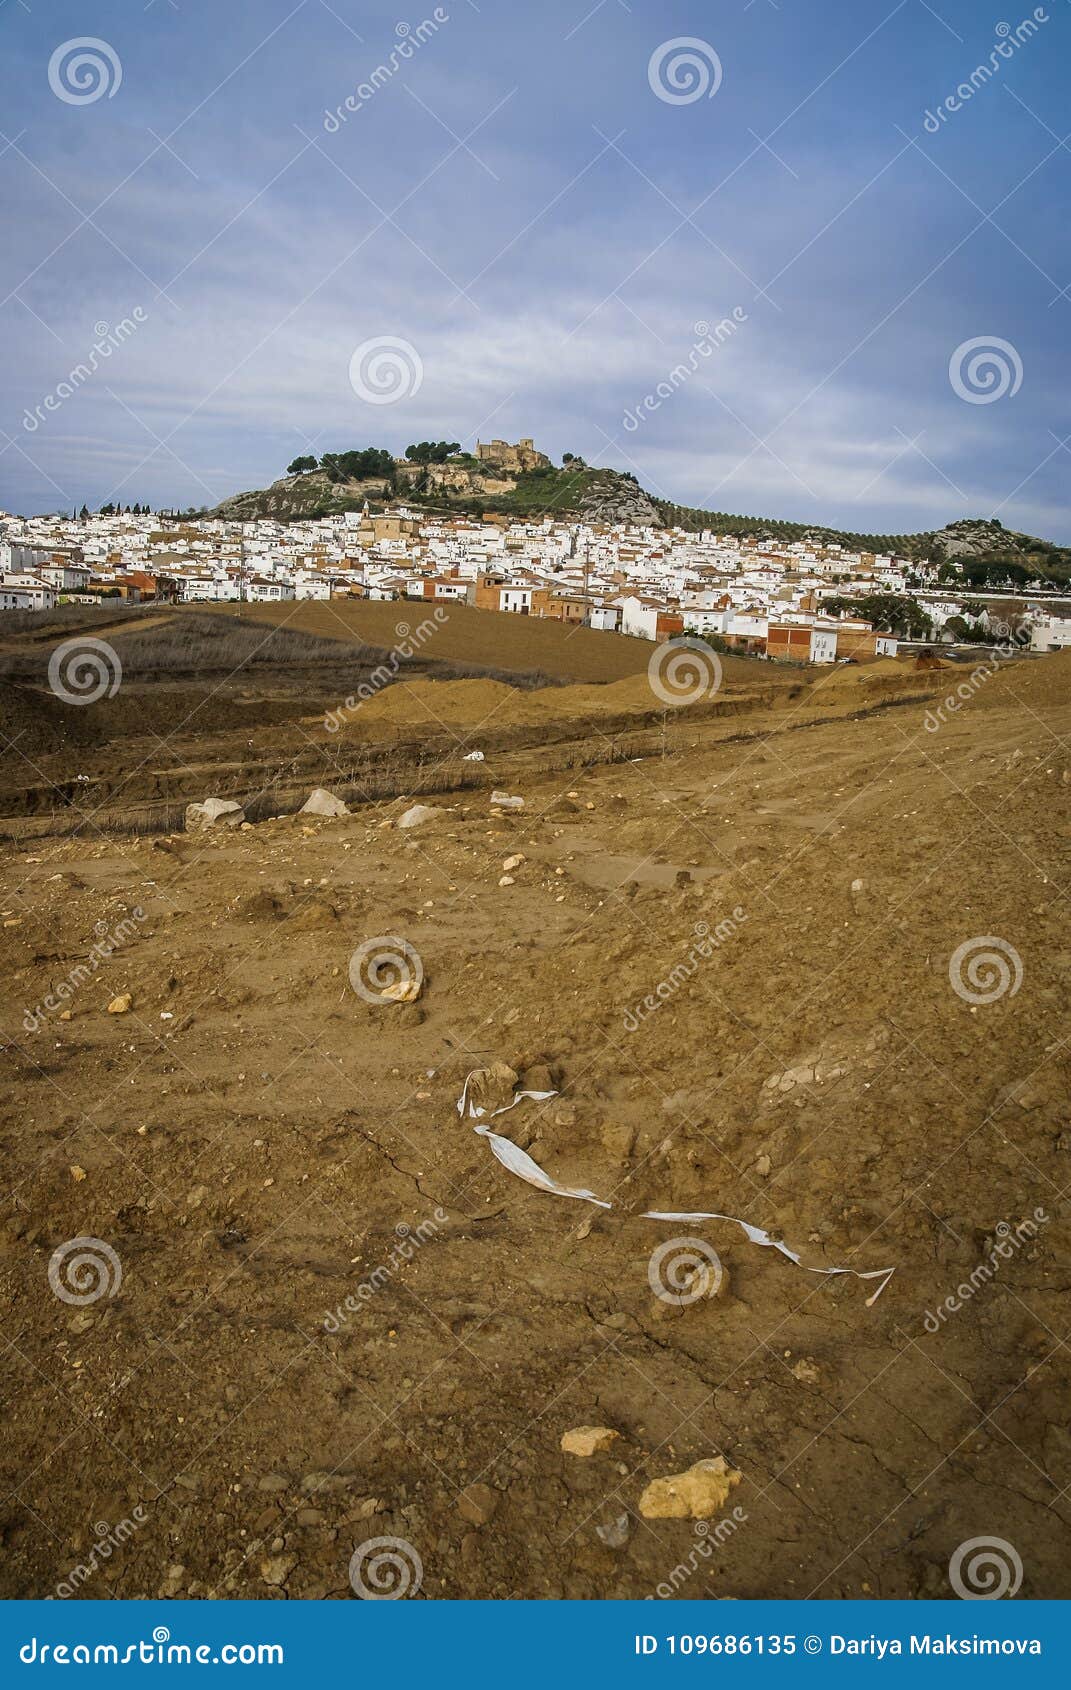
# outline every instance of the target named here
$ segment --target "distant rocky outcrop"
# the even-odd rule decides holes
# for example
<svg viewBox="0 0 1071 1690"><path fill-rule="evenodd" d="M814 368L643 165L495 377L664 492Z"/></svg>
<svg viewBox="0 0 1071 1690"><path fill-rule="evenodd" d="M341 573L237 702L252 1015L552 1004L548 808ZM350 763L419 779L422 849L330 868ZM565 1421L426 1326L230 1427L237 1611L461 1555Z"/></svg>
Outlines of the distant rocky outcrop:
<svg viewBox="0 0 1071 1690"><path fill-rule="evenodd" d="M577 460L557 470L526 441L507 449L511 458L533 459L531 467L508 467L493 448L482 448L483 458L461 455L436 464L396 460L394 469L395 497L434 508L455 506L461 515L467 510L497 511L518 516L540 516L546 512L608 524L623 522L661 527L663 522L655 504L631 476L608 469L593 469ZM264 489L239 493L223 501L211 514L226 520L252 520L262 517L284 521L332 514L359 507L367 499L378 505L384 501L384 480L336 480L321 468L283 476Z"/></svg>
<svg viewBox="0 0 1071 1690"><path fill-rule="evenodd" d="M939 561L984 556L999 553L1005 556L1024 555L1027 549L1021 542L1026 538L1006 529L998 520L966 518L955 521L928 536L931 557Z"/></svg>
<svg viewBox="0 0 1071 1690"><path fill-rule="evenodd" d="M383 490L383 480L333 482L323 470L315 470L282 477L265 489L240 492L223 501L210 514L221 519L247 521L262 517L276 518L281 521L337 512L363 502L364 498L380 498Z"/></svg>
<svg viewBox="0 0 1071 1690"><path fill-rule="evenodd" d="M587 484L578 501L578 514L587 521L602 524L626 523L654 527L662 527L662 518L650 496L630 477L611 470L591 470L585 478Z"/></svg>

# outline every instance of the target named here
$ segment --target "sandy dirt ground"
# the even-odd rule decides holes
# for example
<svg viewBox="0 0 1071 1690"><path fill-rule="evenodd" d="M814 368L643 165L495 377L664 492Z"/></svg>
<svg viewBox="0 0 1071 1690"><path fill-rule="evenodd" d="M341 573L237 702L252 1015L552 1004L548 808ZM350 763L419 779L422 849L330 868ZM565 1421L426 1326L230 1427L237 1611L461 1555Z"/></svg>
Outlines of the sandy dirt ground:
<svg viewBox="0 0 1071 1690"><path fill-rule="evenodd" d="M643 760L552 771L529 748L518 811L494 807L494 719L441 698L454 756L487 744L485 787L395 794L330 822L289 815L225 833L51 837L2 843L3 1432L0 1460L0 1594L351 1599L363 1576L396 1577L417 1597L956 1597L950 1564L970 1539L992 1539L1022 1597L1067 1597L1071 1484L1067 1339L1068 1026L1071 662L1057 659L918 677L907 666L835 671L742 713L691 722ZM506 1170L456 1106L467 1073L501 1064L488 1105L536 1090L493 1124L560 1184L593 1190L611 1209L537 1190ZM720 1456L741 1479L713 1518L650 1518L639 1504L648 1483ZM801 1265L751 1241L733 1221L651 1221L644 1210L738 1216L799 1252ZM589 1457L562 1451L562 1434L583 1425L617 1433ZM397 701L381 731L422 733L399 689ZM875 1282L806 1268L896 1269L874 1303ZM395 824L414 801L436 812L413 830Z"/></svg>

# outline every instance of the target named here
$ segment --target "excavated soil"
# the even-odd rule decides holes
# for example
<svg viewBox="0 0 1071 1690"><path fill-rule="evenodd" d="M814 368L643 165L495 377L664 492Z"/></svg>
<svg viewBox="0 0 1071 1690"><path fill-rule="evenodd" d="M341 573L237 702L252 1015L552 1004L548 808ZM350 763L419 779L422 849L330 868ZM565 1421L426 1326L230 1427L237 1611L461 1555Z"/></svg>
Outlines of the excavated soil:
<svg viewBox="0 0 1071 1690"><path fill-rule="evenodd" d="M201 678L191 671L153 679L127 662L116 693L76 707L61 701L41 682L0 678L0 716L5 746L15 754L0 760L0 836L21 837L83 830L90 816L96 830L159 830L181 825L185 807L208 791L241 799L253 819L298 807L311 787L328 782L349 797L389 796L417 785L427 790L485 784L490 774L464 759L471 748L515 759L526 774L525 753L549 769L660 751L683 723L751 712L805 692L813 677L751 659L725 658L723 683L682 709L672 708L653 690L646 670L605 683L512 684L485 674L450 681L426 676L444 661L415 655L397 681L384 649L372 653L353 636L328 642L328 661L317 666L239 663L231 672ZM516 621L535 632L540 623L473 612L480 619L486 661L498 623ZM559 624L543 624L560 656L574 636ZM510 655L527 676L521 646L514 640ZM617 636L579 631L613 648ZM201 613L200 622L225 628L223 618ZM43 671L49 654L41 651L34 660Z"/></svg>
<svg viewBox="0 0 1071 1690"><path fill-rule="evenodd" d="M468 701L393 687L343 743L419 726L426 705L448 724L452 758L482 747L478 788L436 792L416 784L332 822L287 815L226 833L103 836L88 811L74 837L1 842L4 1383L0 1587L3 1596L351 1597L350 1558L373 1538L403 1539L418 1597L955 1597L949 1561L968 1539L998 1539L1023 1597L1067 1597L1071 1490L1066 1293L1071 1136L1067 1018L1071 661L1054 658L990 673L841 670L770 697L761 675L737 712L682 719L634 761L596 762L602 730L590 716L588 766L548 767L554 693ZM535 1189L502 1167L456 1105L467 1073L502 1062L545 1100L521 1102L493 1125L562 1185L591 1188L612 1210ZM715 1520L644 1518L638 1503L647 1484L719 1455L742 1477ZM366 1001L349 983L351 957L400 949L417 1001ZM800 1253L801 1266L750 1241L731 1220L651 1221L647 1210L739 1216ZM676 1281L694 1301L665 1300L665 1273L694 1252L715 1252L720 1272ZM562 1433L582 1425L616 1430L609 1447L586 1458L561 1451ZM97 1254L78 1303L62 1273L76 1238ZM494 748L500 708L535 738ZM806 1268L896 1269L875 1302L876 1282ZM437 813L412 832L394 824L415 800ZM239 787L245 730L231 738L228 791ZM524 797L523 811L494 810L492 784ZM202 741L205 773L227 742Z"/></svg>

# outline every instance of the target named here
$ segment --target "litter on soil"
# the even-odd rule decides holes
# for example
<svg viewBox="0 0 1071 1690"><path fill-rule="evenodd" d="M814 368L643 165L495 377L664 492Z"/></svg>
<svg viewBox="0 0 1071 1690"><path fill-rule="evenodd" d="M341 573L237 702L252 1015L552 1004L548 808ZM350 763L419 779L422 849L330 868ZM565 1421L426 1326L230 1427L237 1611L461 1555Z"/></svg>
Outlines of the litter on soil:
<svg viewBox="0 0 1071 1690"><path fill-rule="evenodd" d="M804 1271L823 1276L851 1276L864 1281L877 1280L882 1281L866 1300L866 1306L871 1307L884 1291L896 1270L892 1268L862 1271L846 1267L811 1268L803 1264L800 1254L764 1230L740 1218L717 1212L680 1212L647 1210L641 1213L641 1219L692 1224L721 1220L739 1227L753 1244L775 1249ZM523 1150L483 1125L477 1125L474 1132L486 1138L494 1155L508 1170L535 1187L553 1195L588 1201L608 1211L614 1206L587 1189L562 1186ZM469 1089L488 1077L501 1076L504 1064L497 1069L473 1070L466 1078L457 1106L459 1114L480 1121L486 1116L491 1119L506 1113L525 1100L543 1102L559 1094L555 1091L518 1091L508 1103L489 1111L469 1098Z"/></svg>

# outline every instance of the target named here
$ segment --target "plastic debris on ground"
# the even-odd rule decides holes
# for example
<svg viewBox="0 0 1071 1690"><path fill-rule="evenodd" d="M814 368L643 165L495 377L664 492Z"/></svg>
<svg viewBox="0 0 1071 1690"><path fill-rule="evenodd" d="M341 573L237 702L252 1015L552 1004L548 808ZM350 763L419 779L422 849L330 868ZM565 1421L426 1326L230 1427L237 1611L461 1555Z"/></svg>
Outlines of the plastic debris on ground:
<svg viewBox="0 0 1071 1690"><path fill-rule="evenodd" d="M558 1095L556 1090L515 1092L510 1101L490 1110L476 1101L474 1097L496 1087L500 1090L514 1070L501 1063L487 1069L471 1071L466 1078L457 1106L459 1115L478 1121L474 1132L486 1138L496 1159L511 1172L535 1187L553 1195L586 1201L609 1211L614 1206L588 1189L564 1186L547 1174L530 1155L482 1123L507 1112L526 1099L541 1102ZM655 1221L694 1224L710 1221L725 1221L740 1228L753 1244L774 1249L803 1271L820 1276L851 1276L863 1281L881 1281L866 1301L867 1308L875 1303L893 1276L895 1269L859 1270L846 1267L811 1268L803 1264L800 1254L764 1230L740 1218L716 1211L686 1212L664 1211L644 1211L639 1218Z"/></svg>

